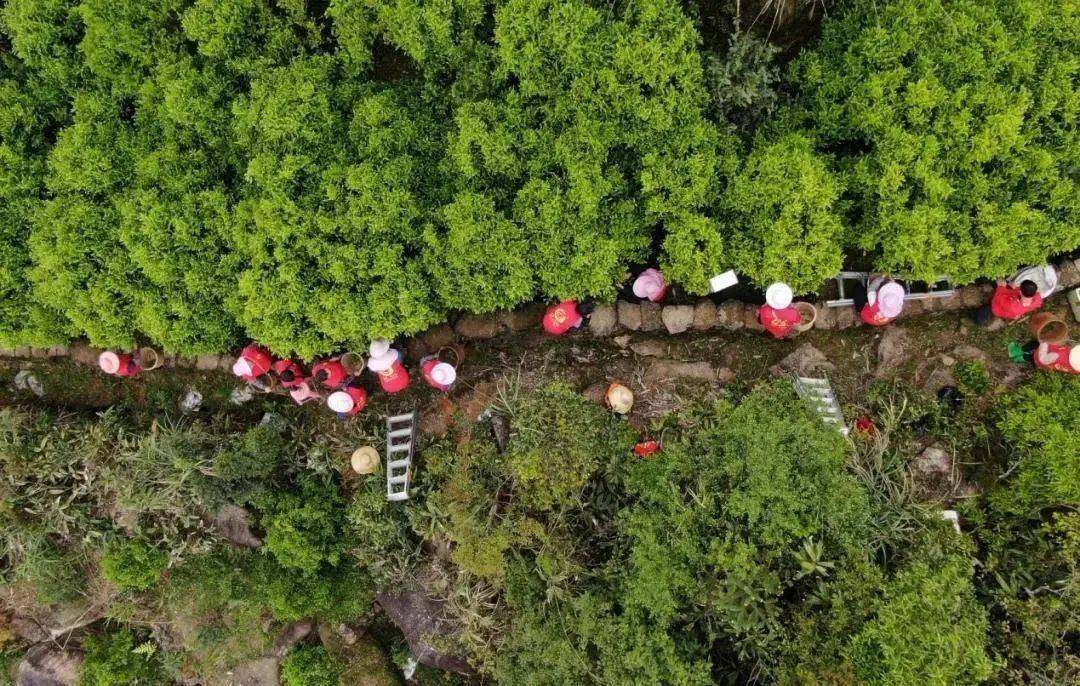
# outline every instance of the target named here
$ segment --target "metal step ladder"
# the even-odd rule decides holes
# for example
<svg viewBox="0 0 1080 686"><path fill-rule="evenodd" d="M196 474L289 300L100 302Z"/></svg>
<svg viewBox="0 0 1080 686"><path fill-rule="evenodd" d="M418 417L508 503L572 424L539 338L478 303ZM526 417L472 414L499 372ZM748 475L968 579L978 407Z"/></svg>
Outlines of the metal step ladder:
<svg viewBox="0 0 1080 686"><path fill-rule="evenodd" d="M849 432L841 408L829 381L825 378L796 377L795 376L795 387L798 394L811 405L814 410L825 423L833 425L846 437Z"/></svg>
<svg viewBox="0 0 1080 686"><path fill-rule="evenodd" d="M955 288L948 277L942 276L936 282L927 284L901 278L897 278L905 286L905 301L912 301L952 297L955 293ZM871 274L867 272L842 271L835 278L837 289L838 297L825 302L827 307L848 307L854 304L853 298L846 291L847 285L852 282L858 285L865 286Z"/></svg>
<svg viewBox="0 0 1080 686"><path fill-rule="evenodd" d="M409 499L409 489L416 438L416 428L418 421L418 414L414 411L410 413L387 417L386 457L387 501L403 501Z"/></svg>

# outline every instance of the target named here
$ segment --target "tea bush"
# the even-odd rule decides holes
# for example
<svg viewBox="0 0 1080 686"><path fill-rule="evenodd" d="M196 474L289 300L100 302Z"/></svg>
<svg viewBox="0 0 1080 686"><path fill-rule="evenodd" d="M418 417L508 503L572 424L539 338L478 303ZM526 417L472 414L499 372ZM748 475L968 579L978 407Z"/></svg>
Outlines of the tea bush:
<svg viewBox="0 0 1080 686"><path fill-rule="evenodd" d="M121 589L139 591L144 591L157 583L168 562L168 555L149 546L144 542L136 540L129 540L114 544L107 549L101 560L102 570L104 577Z"/></svg>
<svg viewBox="0 0 1080 686"><path fill-rule="evenodd" d="M292 650L282 662L281 671L281 679L284 686L337 686L344 667L321 646L305 646Z"/></svg>

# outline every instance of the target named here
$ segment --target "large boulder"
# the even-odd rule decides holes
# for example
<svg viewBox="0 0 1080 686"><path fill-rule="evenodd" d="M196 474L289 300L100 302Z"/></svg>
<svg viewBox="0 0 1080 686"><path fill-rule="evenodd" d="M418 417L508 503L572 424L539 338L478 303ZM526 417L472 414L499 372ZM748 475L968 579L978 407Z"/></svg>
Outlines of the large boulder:
<svg viewBox="0 0 1080 686"><path fill-rule="evenodd" d="M642 327L642 312L639 304L625 301L618 301L617 306L617 310L618 324L623 327L631 331L639 331Z"/></svg>
<svg viewBox="0 0 1080 686"><path fill-rule="evenodd" d="M32 646L18 666L15 682L16 686L77 686L85 656L81 651L73 649L65 649L51 643L45 643Z"/></svg>
<svg viewBox="0 0 1080 686"><path fill-rule="evenodd" d="M605 337L614 333L618 326L618 313L615 305L602 304L596 306L589 319L588 329L591 334L600 337Z"/></svg>
<svg viewBox="0 0 1080 686"><path fill-rule="evenodd" d="M716 308L717 325L722 328L728 330L738 330L744 328L744 311L743 304L738 301L728 300Z"/></svg>
<svg viewBox="0 0 1080 686"><path fill-rule="evenodd" d="M835 370L835 366L828 360L824 354L809 343L804 343L769 370L775 375L780 376L790 374L795 374L801 376L814 376L818 374Z"/></svg>
<svg viewBox="0 0 1080 686"><path fill-rule="evenodd" d="M658 303L646 301L640 304L641 316L641 330L647 332L660 331L665 328L662 313L664 308Z"/></svg>
<svg viewBox="0 0 1080 686"><path fill-rule="evenodd" d="M877 356L879 365L875 373L879 377L894 371L908 359L908 352L910 348L910 338L906 330L898 326L890 326L885 328L878 345Z"/></svg>
<svg viewBox="0 0 1080 686"><path fill-rule="evenodd" d="M444 603L434 599L419 591L412 591L397 595L381 593L376 596L376 602L402 632L414 655L420 663L435 668L467 675L474 671L464 658L439 652L433 645L441 639L452 639L458 632L457 626L446 617Z"/></svg>
<svg viewBox="0 0 1080 686"><path fill-rule="evenodd" d="M707 331L716 327L718 322L717 307L711 300L706 299L702 299L694 306L693 327L696 331Z"/></svg>

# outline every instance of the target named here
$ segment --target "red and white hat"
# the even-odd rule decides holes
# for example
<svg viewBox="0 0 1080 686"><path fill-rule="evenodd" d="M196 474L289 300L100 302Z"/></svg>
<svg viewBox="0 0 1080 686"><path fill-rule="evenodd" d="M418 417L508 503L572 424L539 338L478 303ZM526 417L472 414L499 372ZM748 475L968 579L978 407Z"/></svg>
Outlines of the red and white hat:
<svg viewBox="0 0 1080 686"><path fill-rule="evenodd" d="M112 375L115 374L119 371L121 362L119 357L115 352L109 351L104 351L99 355L98 360L99 366L104 373Z"/></svg>

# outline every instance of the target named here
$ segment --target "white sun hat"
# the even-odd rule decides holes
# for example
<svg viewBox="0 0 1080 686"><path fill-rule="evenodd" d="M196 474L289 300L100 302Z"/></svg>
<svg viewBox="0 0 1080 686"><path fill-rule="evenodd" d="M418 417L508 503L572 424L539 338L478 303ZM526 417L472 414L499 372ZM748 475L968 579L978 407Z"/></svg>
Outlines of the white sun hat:
<svg viewBox="0 0 1080 686"><path fill-rule="evenodd" d="M1080 345L1076 345L1071 348L1069 355L1069 364L1073 370L1080 372Z"/></svg>
<svg viewBox="0 0 1080 686"><path fill-rule="evenodd" d="M373 358L381 357L387 353L390 349L390 342L386 339L380 338L372 341L369 347L369 356Z"/></svg>
<svg viewBox="0 0 1080 686"><path fill-rule="evenodd" d="M440 362L432 367L430 374L432 379L438 384L442 386L450 386L455 382L457 377L455 367L445 362Z"/></svg>
<svg viewBox="0 0 1080 686"><path fill-rule="evenodd" d="M326 402L328 407L335 412L340 413L346 413L351 411L355 407L355 402L351 395L344 391L336 391L329 395Z"/></svg>
<svg viewBox="0 0 1080 686"><path fill-rule="evenodd" d="M371 357L368 362L368 368L377 373L385 371L391 367L398 358L396 350L389 349L381 355Z"/></svg>
<svg viewBox="0 0 1080 686"><path fill-rule="evenodd" d="M100 369L107 374L115 374L119 371L120 365L119 355L111 351L103 351L99 356L98 361Z"/></svg>
<svg viewBox="0 0 1080 686"><path fill-rule="evenodd" d="M784 309L791 305L793 298L793 291L787 284L780 282L776 282L769 286L766 291L765 296L767 304L774 309Z"/></svg>

